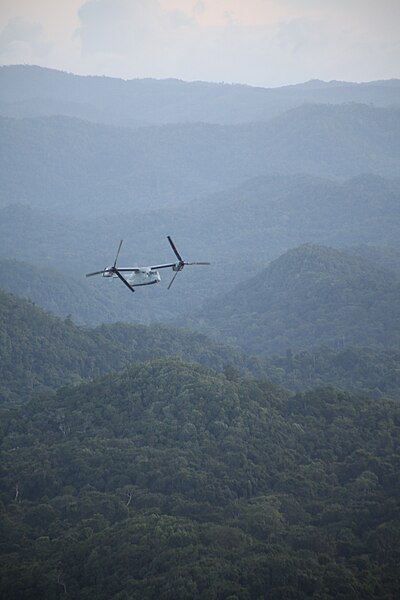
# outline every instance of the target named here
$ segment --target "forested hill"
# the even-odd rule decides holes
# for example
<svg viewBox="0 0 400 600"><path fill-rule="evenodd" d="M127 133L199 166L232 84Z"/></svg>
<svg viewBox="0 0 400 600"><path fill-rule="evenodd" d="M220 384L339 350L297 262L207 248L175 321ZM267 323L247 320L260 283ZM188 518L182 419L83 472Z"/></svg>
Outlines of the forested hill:
<svg viewBox="0 0 400 600"><path fill-rule="evenodd" d="M30 206L55 212L91 217L94 213L103 215L166 206L171 208L194 199L201 195L234 186L248 178L277 173L289 175L301 172L322 177L347 178L368 172L384 176L398 176L400 163L400 109L378 108L364 105L318 106L309 105L294 109L268 122L231 126L212 125L201 123L131 129L114 127L63 117L24 119L0 118L1 192L3 205L21 202Z"/></svg>
<svg viewBox="0 0 400 600"><path fill-rule="evenodd" d="M388 349L347 348L336 351L324 348L310 352L306 351L268 358L248 355L224 344L216 342L202 334L160 325L132 325L120 323L98 327L94 329L78 327L69 319L62 320L13 295L0 292L0 404L25 401L35 394L94 377L134 362L146 361L158 357L179 356L223 372L228 379L236 379L240 376L255 377L266 377L276 384L295 391L328 384L345 389L360 391L377 398L387 395L400 399L400 380L399 375L400 355L399 351Z"/></svg>
<svg viewBox="0 0 400 600"><path fill-rule="evenodd" d="M178 356L224 372L228 379L236 379L240 376L267 377L277 384L292 390L303 390L317 385L332 384L344 389L362 390L377 398L387 395L400 399L400 380L399 376L400 352L395 350L378 350L355 348L333 351L326 348L311 352L294 353L290 356L260 357L244 354L226 345L214 341L202 334L160 325L143 326L119 323L90 329L76 326L69 318L62 320L15 296L0 291L0 404L25 401L35 394L104 374L115 369L119 369L131 363L144 361L157 357Z"/></svg>
<svg viewBox="0 0 400 600"><path fill-rule="evenodd" d="M396 258L399 252L400 81L353 84L315 82L274 90L216 84L81 77L40 68L0 67L0 599L17 600L393 600L400 597L400 277ZM83 276L113 262L120 238L125 240L118 258L119 267L166 263L176 259L165 236L171 235L186 261L210 261L209 267L187 267L169 291L170 272L163 270L161 284L128 292L118 279ZM58 312L56 316L2 288L32 297L36 303ZM346 252L326 247L355 247Z"/></svg>
<svg viewBox="0 0 400 600"><path fill-rule="evenodd" d="M174 80L136 79L128 81L109 77L78 76L73 74L34 66L15 65L0 67L0 114L16 117L63 115L114 124L131 126L177 122L203 122L229 124L267 120L291 108L307 103L325 103L336 104L354 102L384 106L400 105L400 84L399 80L377 81L360 84L336 81L329 82L311 81L303 84L271 89L248 86Z"/></svg>
<svg viewBox="0 0 400 600"><path fill-rule="evenodd" d="M187 322L250 352L261 354L284 352L289 349L314 348L325 344L336 349L350 344L384 347L400 346L400 280L396 275L374 267L368 262L340 251L321 246L306 244L281 256L255 277L242 283L228 294L209 302L196 314L187 317Z"/></svg>
<svg viewBox="0 0 400 600"><path fill-rule="evenodd" d="M52 390L69 383L74 383L121 368L133 362L143 361L153 357L179 355L188 360L196 361L220 370L228 363L241 364L241 358L236 351L214 342L202 335L156 325L150 327L118 323L91 329L76 326L69 318L63 320L35 306L31 302L0 291L0 403L25 400L35 393Z"/></svg>
<svg viewBox="0 0 400 600"><path fill-rule="evenodd" d="M288 249L307 242L338 247L369 244L361 250L368 260L396 270L399 262L400 197L400 179L387 179L367 174L341 183L305 175L258 177L226 191L201 197L195 202L179 208L140 212L133 210L123 217L113 213L86 221L39 211L18 204L0 209L0 257L27 262L30 266L1 261L0 267L0 287L22 296L30 293L35 302L63 316L70 313L77 322L92 325L116 320L148 322L154 320L166 322L172 316L199 305L206 297L227 291L245 278L255 274ZM97 270L113 261L119 239L125 239L120 259L122 264L148 264L152 261L168 262L173 256L166 238L167 233L172 236L185 258L211 260L212 266L206 269L188 269L168 293L162 288L143 290L132 299L121 293L117 283L94 278L85 281L84 273ZM394 248L371 248L370 244ZM221 235L225 229L230 235Z"/></svg>
<svg viewBox="0 0 400 600"><path fill-rule="evenodd" d="M174 360L160 360L134 366L123 372L89 384L59 391L56 396L43 397L17 409L1 410L1 458L0 509L3 518L0 595L10 600L68 598L93 600L150 599L262 598L333 599L395 598L399 587L399 460L397 444L400 418L398 402L387 400L378 402L326 389L288 398L265 382L231 381L208 370Z"/></svg>

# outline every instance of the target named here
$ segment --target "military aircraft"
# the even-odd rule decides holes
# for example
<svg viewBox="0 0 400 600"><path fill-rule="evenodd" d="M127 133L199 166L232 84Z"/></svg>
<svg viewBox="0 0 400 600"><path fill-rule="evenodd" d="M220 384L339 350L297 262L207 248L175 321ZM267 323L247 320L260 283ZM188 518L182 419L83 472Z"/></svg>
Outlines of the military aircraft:
<svg viewBox="0 0 400 600"><path fill-rule="evenodd" d="M117 267L117 262L123 241L121 239L117 252L115 260L112 266L107 267L102 270L86 274L86 278L96 275L100 275L110 278L115 277L120 279L130 291L135 292L134 287L149 285L159 283L161 279L159 272L160 269L164 269L171 268L174 274L169 284L167 289L170 289L178 273L182 271L185 266L190 265L210 265L210 262L188 262L183 259L177 250L170 236L166 236L177 259L177 262L143 267Z"/></svg>

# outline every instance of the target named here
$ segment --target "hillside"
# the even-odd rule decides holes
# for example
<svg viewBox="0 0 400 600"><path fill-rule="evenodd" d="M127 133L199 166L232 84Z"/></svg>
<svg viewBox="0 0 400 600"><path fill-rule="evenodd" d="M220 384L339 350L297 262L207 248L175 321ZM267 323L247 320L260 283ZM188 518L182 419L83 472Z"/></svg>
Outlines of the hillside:
<svg viewBox="0 0 400 600"><path fill-rule="evenodd" d="M19 65L0 69L0 599L20 600L395 600L400 591L400 262L400 80L360 83L313 81L277 89L171 80L122 80L105 77L81 77L48 69ZM131 294L118 279L84 276L113 263L120 239L119 267L154 265L176 260L166 236L171 236L188 265L168 290L173 272L164 268L160 285L139 287ZM209 267L188 266L193 261L211 261Z"/></svg>
<svg viewBox="0 0 400 600"><path fill-rule="evenodd" d="M255 277L242 283L226 295L206 303L200 311L187 317L186 323L200 328L227 342L232 343L249 352L260 354L282 353L289 349L314 348L325 344L336 349L348 345L368 345L382 347L398 346L400 342L400 293L400 281L392 273L375 268L362 259L330 248L306 244L281 256Z"/></svg>
<svg viewBox="0 0 400 600"><path fill-rule="evenodd" d="M345 346L339 349L325 347L309 350L293 351L289 348L284 355L275 355L267 357L248 357L252 373L265 376L275 384L296 392L324 386L331 386L344 391L367 395L371 398L377 399L387 397L400 399L400 348L380 348Z"/></svg>
<svg viewBox="0 0 400 600"><path fill-rule="evenodd" d="M160 357L178 356L225 373L228 379L237 380L240 376L255 377L266 377L276 384L292 390L297 391L328 384L344 389L367 393L376 398L389 395L394 398L400 398L400 352L392 349L378 350L358 348L348 348L335 351L326 348L310 352L293 353L289 356L259 357L245 354L231 347L214 341L202 334L166 326L156 325L149 326L118 323L91 329L76 326L69 318L62 320L28 302L0 291L0 338L2 342L0 349L0 404L25 401L35 394L48 390L54 390L63 385L79 382L125 366L133 362L138 362Z"/></svg>
<svg viewBox="0 0 400 600"><path fill-rule="evenodd" d="M400 105L400 82L396 80L388 81L376 81L363 84L313 81L298 85L272 89L258 88L242 85L217 84L205 82L186 82L175 80L136 79L128 81L107 77L79 76L68 73L32 66L13 65L0 67L0 114L13 117L23 117L63 115L112 124L131 126L180 122L203 122L225 124L234 124L267 120L287 110L306 103L338 104L352 102L388 106Z"/></svg>
<svg viewBox="0 0 400 600"><path fill-rule="evenodd" d="M228 273L230 277L238 276L238 267L254 268L258 270L273 258L277 257L286 250L307 242L338 246L364 245L369 247L369 258L373 260L374 249L370 245L378 246L376 254L385 252L384 246L398 247L400 220L400 209L398 200L400 192L400 178L392 179L366 174L340 182L320 177L299 174L291 176L273 175L253 178L229 190L204 197L201 201L175 211L161 211L155 215L143 215L140 222L146 231L153 224L157 229L157 221L175 231L177 236L185 242L188 237L195 252L200 252L204 240L214 256L226 266L234 262L237 267Z"/></svg>
<svg viewBox="0 0 400 600"><path fill-rule="evenodd" d="M127 325L122 323L90 329L76 326L69 318L62 320L35 306L30 302L0 291L0 385L0 403L27 400L32 394L55 389L66 384L79 382L125 366L131 363L162 356L181 356L187 360L197 361L220 370L228 363L240 363L240 358L235 351L215 343L198 334L155 325L151 327Z"/></svg>
<svg viewBox="0 0 400 600"><path fill-rule="evenodd" d="M206 194L232 187L250 178L273 173L288 174L304 173L321 177L348 178L368 172L384 176L398 176L400 163L400 109L385 109L353 104L341 106L305 106L295 109L267 123L227 126L200 124L174 125L133 129L112 127L64 117L25 119L0 119L0 190L2 206L21 202L37 209L88 218L96 214L108 217L123 212L139 211L164 207L174 208Z"/></svg>
<svg viewBox="0 0 400 600"><path fill-rule="evenodd" d="M61 318L70 317L77 325L95 326L104 323L114 323L120 321L134 323L146 323L157 320L152 318L151 311L146 305L144 297L137 301L127 294L121 294L122 289L117 281L110 282L104 281L105 285L94 286L79 272L57 270L40 263L33 265L24 262L13 260L0 260L0 289L30 300L35 304ZM163 315L161 305L157 314Z"/></svg>
<svg viewBox="0 0 400 600"><path fill-rule="evenodd" d="M98 324L98 319L102 322L122 320L123 310L116 314L117 303L111 306L112 300L107 295L107 289L100 293L86 285L86 280L75 278L70 274L63 274L48 267L44 268L15 260L0 260L0 286L2 290L30 300L36 305L60 317L65 318L69 316L78 324Z"/></svg>
<svg viewBox="0 0 400 600"><path fill-rule="evenodd" d="M96 382L60 391L56 396L44 397L15 410L2 410L1 450L2 454L1 507L3 522L0 594L12 600L25 596L50 598L66 596L102 600L122 598L236 598L246 600L267 594L271 598L394 598L399 584L398 562L399 500L398 479L399 458L396 446L400 413L397 401L378 402L326 389L288 399L265 382L232 382L205 369L177 361L161 360L139 365Z"/></svg>
<svg viewBox="0 0 400 600"><path fill-rule="evenodd" d="M32 266L15 266L12 273L10 262L1 265L1 287L22 296L27 295L37 303L61 315L71 314L75 321L91 325L118 320L146 323L153 321L168 322L179 314L193 310L209 297L228 292L233 286L254 275L288 249L307 242L343 247L366 246L362 252L370 262L394 269L399 248L400 208L399 204L400 180L367 175L340 182L302 175L255 178L227 191L202 197L195 202L176 210L134 211L123 217L119 215L81 220L15 205L0 209L0 257L25 262ZM132 299L116 282L105 281L101 278L84 279L84 274L112 263L120 239L125 239L120 260L122 265L143 265L169 261L173 256L166 239L171 234L186 260L211 260L212 267L187 269L167 293L170 273L164 273L161 286L140 290Z"/></svg>
<svg viewBox="0 0 400 600"><path fill-rule="evenodd" d="M32 396L69 384L74 384L124 367L129 364L161 357L179 357L226 373L227 378L237 379L241 376L265 376L292 389L302 389L312 386L313 380L319 384L330 381L337 356L324 354L317 362L314 355L311 360L316 368L314 376L310 374L307 357L294 357L295 371L284 359L276 358L270 361L260 357L245 355L235 349L212 340L203 334L163 325L130 325L122 322L92 328L76 326L69 317L61 319L27 301L10 294L0 291L0 394L0 404L25 401ZM387 392L396 397L400 395L400 382L395 378L400 357L394 352L362 354L362 350L354 350L359 356L359 375L357 381L352 381L355 373L346 373L346 369L336 369L336 381L345 387L365 388L374 391L375 396Z"/></svg>
<svg viewBox="0 0 400 600"><path fill-rule="evenodd" d="M351 247L347 248L347 252L361 257L380 268L392 272L396 276L400 275L400 249L393 246L382 247L366 245L360 245L362 246Z"/></svg>

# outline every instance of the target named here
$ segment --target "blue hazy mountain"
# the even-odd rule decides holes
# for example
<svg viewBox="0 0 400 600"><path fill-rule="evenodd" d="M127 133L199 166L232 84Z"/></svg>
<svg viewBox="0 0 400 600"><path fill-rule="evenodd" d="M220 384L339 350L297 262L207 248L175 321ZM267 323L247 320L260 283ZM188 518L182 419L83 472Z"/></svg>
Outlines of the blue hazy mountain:
<svg viewBox="0 0 400 600"><path fill-rule="evenodd" d="M1 205L20 203L62 214L75 214L86 218L98 213L107 217L124 212L163 207L173 208L210 193L234 187L250 178L274 174L286 175L300 173L323 177L340 179L358 176L364 173L396 177L400 168L400 109L378 108L356 104L339 106L305 106L294 109L266 123L226 126L203 124L173 125L134 129L113 127L65 117L22 119L0 118L0 182Z"/></svg>
<svg viewBox="0 0 400 600"><path fill-rule="evenodd" d="M5 116L20 117L63 115L112 124L133 126L182 122L203 122L225 124L234 124L267 120L295 107L305 104L340 104L353 102L386 106L400 105L400 84L399 80L375 81L361 84L334 81L326 82L315 80L302 84L270 89L266 88L216 83L145 79L124 80L107 77L80 76L41 67L17 65L0 67L0 114Z"/></svg>
<svg viewBox="0 0 400 600"><path fill-rule="evenodd" d="M133 211L122 219L117 215L89 220L81 220L14 205L0 209L0 257L24 262L32 266L3 264L1 287L37 301L39 296L47 298L46 308L65 307L63 315L70 314L79 322L93 324L105 321L122 320L147 323L153 320L168 320L199 305L208 297L224 293L264 269L270 261L295 246L309 242L345 248L364 245L364 249L355 249L354 253L363 254L370 262L395 271L399 250L400 207L398 202L400 181L365 175L342 183L306 176L256 178L228 191L203 197L198 202L176 209L141 212ZM211 267L189 267L177 279L170 291L165 290L172 275L167 271L162 272L162 285L140 290L132 298L117 282L97 278L85 279L84 274L112 264L120 238L124 240L119 262L123 266L149 265L169 262L175 258L166 239L171 234L183 256L188 260L210 260Z"/></svg>
<svg viewBox="0 0 400 600"><path fill-rule="evenodd" d="M323 345L338 349L348 345L361 345L381 348L388 347L398 347L400 343L400 277L388 271L376 268L362 258L344 252L321 246L307 244L285 253L252 278L244 281L226 294L206 302L201 310L187 317L184 322L235 345L248 352L263 354L281 353L291 349L315 348Z"/></svg>

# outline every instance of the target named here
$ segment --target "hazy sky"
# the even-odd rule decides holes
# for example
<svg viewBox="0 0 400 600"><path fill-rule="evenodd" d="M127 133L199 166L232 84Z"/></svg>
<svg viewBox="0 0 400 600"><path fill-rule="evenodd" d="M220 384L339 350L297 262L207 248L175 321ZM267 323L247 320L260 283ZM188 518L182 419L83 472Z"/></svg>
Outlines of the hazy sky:
<svg viewBox="0 0 400 600"><path fill-rule="evenodd" d="M265 86L273 86L304 81L314 78L362 81L400 77L400 0L0 0L0 64L37 64L83 74L102 74L126 78L147 77L234 82Z"/></svg>

